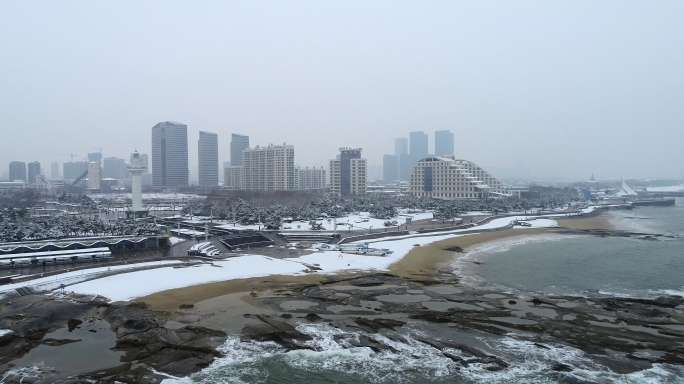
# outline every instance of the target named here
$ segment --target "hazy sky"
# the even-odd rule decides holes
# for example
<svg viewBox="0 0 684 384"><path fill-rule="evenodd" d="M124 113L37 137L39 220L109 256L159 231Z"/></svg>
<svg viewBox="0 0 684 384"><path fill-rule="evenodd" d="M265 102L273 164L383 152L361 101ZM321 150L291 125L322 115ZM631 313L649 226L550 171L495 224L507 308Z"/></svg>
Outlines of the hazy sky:
<svg viewBox="0 0 684 384"><path fill-rule="evenodd" d="M430 134L430 151L434 148L434 130L450 129L456 136L456 156L496 169L527 168L534 177L564 176L585 179L593 172L599 177L684 177L684 1L541 1L537 2L383 1L241 1L158 1L4 1L0 2L0 112L1 124L0 169L6 171L10 160L40 161L48 174L50 161L69 161L69 157L50 153L76 153L80 158L102 146L104 156L128 157L134 149L150 154L151 127L160 121L178 121L188 125L191 174L196 174L198 131L218 132L220 161L229 160L230 133L249 134L251 145L295 144L295 162L303 166L326 166L342 146L361 147L370 164L381 165L383 153L393 153L393 139L418 129Z"/></svg>

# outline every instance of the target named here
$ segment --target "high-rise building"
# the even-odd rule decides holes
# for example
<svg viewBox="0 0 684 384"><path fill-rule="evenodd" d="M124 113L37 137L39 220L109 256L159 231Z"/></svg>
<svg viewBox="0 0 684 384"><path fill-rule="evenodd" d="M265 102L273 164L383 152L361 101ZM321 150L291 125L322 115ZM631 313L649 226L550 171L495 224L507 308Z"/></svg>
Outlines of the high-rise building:
<svg viewBox="0 0 684 384"><path fill-rule="evenodd" d="M420 131L409 132L410 142L410 155L417 159L425 157L428 155L428 135Z"/></svg>
<svg viewBox="0 0 684 384"><path fill-rule="evenodd" d="M28 183L27 174L27 170L25 162L16 161L12 161L9 165L9 180L10 182L21 180Z"/></svg>
<svg viewBox="0 0 684 384"><path fill-rule="evenodd" d="M270 191L293 190L295 186L294 146L290 145L284 145L280 146L270 145L267 147L257 147L243 151L244 189L256 191Z"/></svg>
<svg viewBox="0 0 684 384"><path fill-rule="evenodd" d="M52 162L51 165L51 175L50 175L52 179L58 179L60 178L59 167L59 162Z"/></svg>
<svg viewBox="0 0 684 384"><path fill-rule="evenodd" d="M339 157L330 161L330 193L336 196L340 196L365 195L367 188L367 160L361 158L361 148L340 148L340 153Z"/></svg>
<svg viewBox="0 0 684 384"><path fill-rule="evenodd" d="M229 166L224 168L224 187L231 189L240 190L244 189L243 178L243 166Z"/></svg>
<svg viewBox="0 0 684 384"><path fill-rule="evenodd" d="M27 184L31 185L36 183L36 176L41 175L41 166L39 162L36 161L28 163L28 179Z"/></svg>
<svg viewBox="0 0 684 384"><path fill-rule="evenodd" d="M395 181L399 180L399 160L398 156L394 155L385 154L383 157L383 179L390 181Z"/></svg>
<svg viewBox="0 0 684 384"><path fill-rule="evenodd" d="M149 158L147 154L142 154L142 152L140 155L140 159L142 163L142 167L145 169L143 173L142 172L142 176L141 180L142 186L148 186L152 185L152 176L151 171L149 167Z"/></svg>
<svg viewBox="0 0 684 384"><path fill-rule="evenodd" d="M98 152L94 153L88 153L87 156L89 162L96 162L100 164L102 167L102 161L103 157L101 152Z"/></svg>
<svg viewBox="0 0 684 384"><path fill-rule="evenodd" d="M63 163L63 178L66 180L73 180L77 179L85 174L88 170L89 162L83 161L77 162L71 162Z"/></svg>
<svg viewBox="0 0 684 384"><path fill-rule="evenodd" d="M92 189L101 189L101 171L100 162L93 161L88 164L88 177L87 188Z"/></svg>
<svg viewBox="0 0 684 384"><path fill-rule="evenodd" d="M153 185L170 187L188 185L189 176L188 161L188 150L187 125L179 123L165 121L157 124L152 128L152 165Z"/></svg>
<svg viewBox="0 0 684 384"><path fill-rule="evenodd" d="M409 153L409 146L408 139L406 138L396 138L395 141L395 151L394 155L399 156L404 155Z"/></svg>
<svg viewBox="0 0 684 384"><path fill-rule="evenodd" d="M298 169L299 181L297 189L306 190L317 189L321 189L325 188L326 180L326 172L323 167L317 168L311 168L306 167L305 169Z"/></svg>
<svg viewBox="0 0 684 384"><path fill-rule="evenodd" d="M217 186L219 179L218 140L217 134L212 132L200 131L199 133L198 148L198 169L199 185L206 186Z"/></svg>
<svg viewBox="0 0 684 384"><path fill-rule="evenodd" d="M447 130L435 131L435 155L438 156L454 155L454 134Z"/></svg>
<svg viewBox="0 0 684 384"><path fill-rule="evenodd" d="M249 149L249 136L238 134L232 134L231 137L230 151L231 161L231 166L239 166L243 165L243 158L244 160L243 152L245 149Z"/></svg>
<svg viewBox="0 0 684 384"><path fill-rule="evenodd" d="M127 169L128 167L125 160L120 158L112 157L108 157L103 160L104 167L104 171L102 172L103 178L122 180L126 179L130 179L130 174Z"/></svg>

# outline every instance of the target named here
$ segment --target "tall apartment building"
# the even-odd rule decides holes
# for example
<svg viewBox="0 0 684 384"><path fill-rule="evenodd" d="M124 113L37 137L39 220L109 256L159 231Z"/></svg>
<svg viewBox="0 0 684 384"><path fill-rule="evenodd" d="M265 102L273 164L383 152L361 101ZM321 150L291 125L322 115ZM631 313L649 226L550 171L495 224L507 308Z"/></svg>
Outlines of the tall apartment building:
<svg viewBox="0 0 684 384"><path fill-rule="evenodd" d="M385 154L383 157L383 179L390 181L395 181L399 180L399 157L395 155Z"/></svg>
<svg viewBox="0 0 684 384"><path fill-rule="evenodd" d="M228 166L224 168L224 182L223 186L229 189L240 190L244 189L243 176L243 166Z"/></svg>
<svg viewBox="0 0 684 384"><path fill-rule="evenodd" d="M107 157L109 158L104 158L103 162L104 168L101 174L103 178L109 178L119 180L130 179L130 174L128 171L128 166L125 160L120 158L112 157Z"/></svg>
<svg viewBox="0 0 684 384"><path fill-rule="evenodd" d="M198 148L198 169L199 185L206 186L217 186L219 179L218 142L217 134L212 132L200 131L199 133Z"/></svg>
<svg viewBox="0 0 684 384"><path fill-rule="evenodd" d="M244 189L256 191L272 191L293 190L295 186L294 146L290 145L270 145L267 147L257 147L243 151L243 175Z"/></svg>
<svg viewBox="0 0 684 384"><path fill-rule="evenodd" d="M231 134L230 154L231 158L231 166L239 166L243 165L243 152L245 149L249 149L249 136L238 134Z"/></svg>
<svg viewBox="0 0 684 384"><path fill-rule="evenodd" d="M97 152L95 153L88 153L87 156L89 162L96 162L102 165L102 161L103 157L101 152Z"/></svg>
<svg viewBox="0 0 684 384"><path fill-rule="evenodd" d="M409 152L414 158L419 159L428 155L428 135L420 131L409 132L410 142L410 150Z"/></svg>
<svg viewBox="0 0 684 384"><path fill-rule="evenodd" d="M12 161L9 165L9 181L11 182L19 180L26 182L28 182L27 175L27 170L25 162L16 161Z"/></svg>
<svg viewBox="0 0 684 384"><path fill-rule="evenodd" d="M39 162L36 161L28 163L27 167L28 171L28 178L27 183L31 185L36 183L36 176L41 175L41 166Z"/></svg>
<svg viewBox="0 0 684 384"><path fill-rule="evenodd" d="M188 159L188 150L187 125L180 123L165 121L167 122L161 122L152 127L152 165L153 185L170 187L188 185L189 176Z"/></svg>
<svg viewBox="0 0 684 384"><path fill-rule="evenodd" d="M298 170L298 184L297 189L306 190L317 189L321 189L325 188L326 184L326 172L323 167L317 168L311 168L306 167L306 168Z"/></svg>
<svg viewBox="0 0 684 384"><path fill-rule="evenodd" d="M63 163L63 178L66 180L73 180L77 179L87 172L88 168L89 162L83 161L79 161L77 162L71 162Z"/></svg>
<svg viewBox="0 0 684 384"><path fill-rule="evenodd" d="M399 156L404 155L409 153L409 146L408 139L406 138L396 138L395 141L395 151L394 155L398 157Z"/></svg>
<svg viewBox="0 0 684 384"><path fill-rule="evenodd" d="M50 175L51 179L58 179L60 178L59 167L59 162L52 162L51 165L51 173Z"/></svg>
<svg viewBox="0 0 684 384"><path fill-rule="evenodd" d="M435 131L435 155L438 156L454 155L454 134L447 130L440 131Z"/></svg>
<svg viewBox="0 0 684 384"><path fill-rule="evenodd" d="M339 158L330 160L330 191L332 195L345 197L355 195L365 195L367 190L367 160L361 158L361 148L340 148L340 153Z"/></svg>

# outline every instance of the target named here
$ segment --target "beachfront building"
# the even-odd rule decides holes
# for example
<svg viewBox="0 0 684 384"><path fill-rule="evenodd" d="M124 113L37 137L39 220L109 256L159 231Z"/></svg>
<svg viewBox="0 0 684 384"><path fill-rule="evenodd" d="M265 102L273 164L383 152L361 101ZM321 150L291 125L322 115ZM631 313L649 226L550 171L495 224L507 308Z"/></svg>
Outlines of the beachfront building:
<svg viewBox="0 0 684 384"><path fill-rule="evenodd" d="M476 164L466 160L457 160L451 157L429 157L420 160L414 168L409 181L409 192L415 196L443 199L482 199L494 197L508 196L501 182Z"/></svg>
<svg viewBox="0 0 684 384"><path fill-rule="evenodd" d="M336 159L330 160L330 191L333 196L341 196L345 197L355 195L365 195L367 191L367 160L361 158L361 148L340 148L340 156Z"/></svg>
<svg viewBox="0 0 684 384"><path fill-rule="evenodd" d="M266 147L257 146L253 149L248 148L243 150L243 181L244 189L255 191L278 191L291 190L295 189L294 145L270 145Z"/></svg>

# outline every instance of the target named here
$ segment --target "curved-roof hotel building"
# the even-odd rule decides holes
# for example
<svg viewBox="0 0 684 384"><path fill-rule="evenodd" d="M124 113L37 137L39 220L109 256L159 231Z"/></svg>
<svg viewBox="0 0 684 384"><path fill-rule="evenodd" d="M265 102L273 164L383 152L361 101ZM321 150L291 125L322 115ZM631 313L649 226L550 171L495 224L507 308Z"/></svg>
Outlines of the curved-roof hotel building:
<svg viewBox="0 0 684 384"><path fill-rule="evenodd" d="M430 197L440 199L481 199L492 197L508 196L500 182L485 170L474 163L466 160L457 160L448 155L444 157L429 157L421 159L414 168L409 181L409 191L413 196Z"/></svg>

